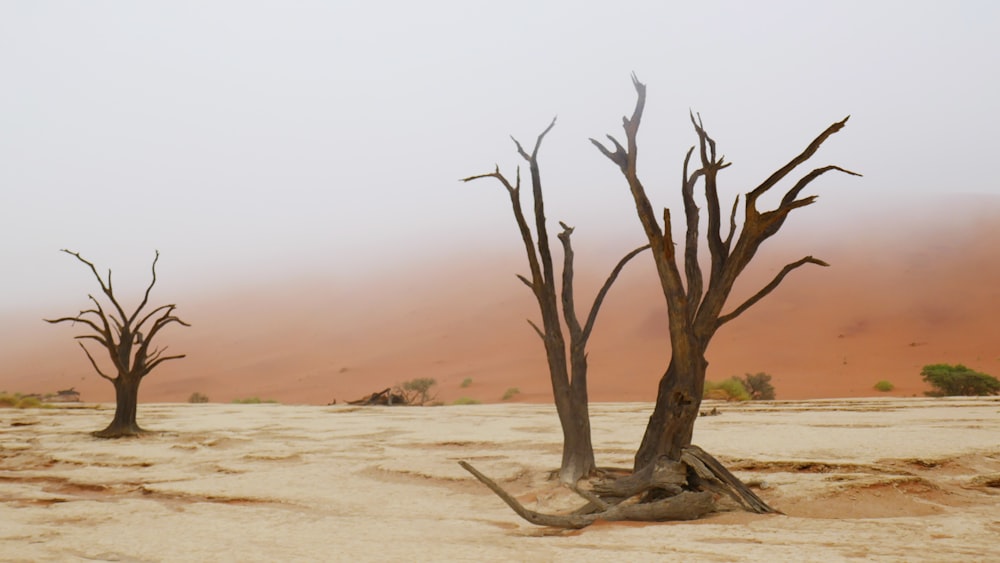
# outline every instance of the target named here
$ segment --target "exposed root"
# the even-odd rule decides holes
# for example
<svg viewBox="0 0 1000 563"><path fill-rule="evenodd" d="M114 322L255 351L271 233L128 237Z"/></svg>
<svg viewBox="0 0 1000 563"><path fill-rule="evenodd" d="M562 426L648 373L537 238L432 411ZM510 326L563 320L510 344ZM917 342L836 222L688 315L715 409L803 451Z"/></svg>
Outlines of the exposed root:
<svg viewBox="0 0 1000 563"><path fill-rule="evenodd" d="M692 520L702 517L715 509L715 503L712 493L686 491L674 496L653 502L637 504L618 503L598 512L564 514L546 514L527 509L520 502L489 478L464 461L458 463L495 493L522 518L535 525L575 529L586 527L598 520L611 521L620 521L624 520L641 521Z"/></svg>
<svg viewBox="0 0 1000 563"><path fill-rule="evenodd" d="M659 521L696 519L716 510L715 495L727 495L747 511L760 514L781 513L770 506L712 456L699 447L691 445L683 449L680 461L661 458L655 463L633 474L596 481L591 492L573 485L569 487L588 502L570 514L545 514L527 509L520 502L489 478L464 461L458 463L506 502L519 516L536 525L566 528L583 528L598 520L611 521ZM633 501L638 495L642 495L638 501Z"/></svg>

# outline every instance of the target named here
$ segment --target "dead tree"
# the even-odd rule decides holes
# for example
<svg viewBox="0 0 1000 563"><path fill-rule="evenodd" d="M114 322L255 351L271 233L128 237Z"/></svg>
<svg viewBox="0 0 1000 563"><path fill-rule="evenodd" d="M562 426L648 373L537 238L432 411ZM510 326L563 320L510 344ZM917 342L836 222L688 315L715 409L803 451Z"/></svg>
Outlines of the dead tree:
<svg viewBox="0 0 1000 563"><path fill-rule="evenodd" d="M78 252L62 249L89 267L114 310L106 311L98 299L91 295L87 295L95 308L83 310L76 316L44 320L52 324L64 322L80 323L90 328L93 332L75 337L93 367L100 376L113 384L116 392L116 409L114 418L107 428L93 433L96 437L113 438L138 435L144 432L136 422L139 383L156 367L166 361L182 358L186 355L163 355L167 348L152 348L153 340L165 326L175 323L185 326L191 326L173 314L177 305L171 304L158 307L140 317L148 302L150 293L156 282L156 266L159 256L157 251L152 264L152 279L139 306L128 316L114 294L110 269L105 282L93 264L82 257ZM98 342L108 354L117 376L113 377L106 374L84 344L82 340L92 340ZM151 320L152 324L145 328Z"/></svg>
<svg viewBox="0 0 1000 563"><path fill-rule="evenodd" d="M533 150L529 155L517 140L512 138L520 156L528 162L531 177L535 230L533 234L522 208L520 197L521 181L519 167L513 184L496 168L494 172L465 178L464 182L485 178L496 178L507 191L529 263L530 279L522 275L517 276L532 292L538 304L542 319L542 327L529 320L532 327L543 341L555 403L563 434L563 452L559 475L563 483L575 483L582 477L591 474L596 468L591 437L587 385L587 365L586 347L603 300L626 263L649 246L644 246L629 252L618 262L597 294L585 322L581 325L576 310L573 285L574 271L574 255L570 238L574 229L561 222L562 231L557 235L563 247L562 291L557 298L556 276L549 241L538 160L538 152L545 135L556 125L554 120L538 137ZM559 305L570 337L568 358Z"/></svg>
<svg viewBox="0 0 1000 563"><path fill-rule="evenodd" d="M715 141L708 135L699 116L690 115L699 144L689 150L684 160L681 189L686 227L683 245L683 275L680 268L673 238L670 209L664 209L660 224L637 173L637 136L646 98L646 87L633 76L637 100L632 116L623 118L626 141L625 147L609 134L614 151L592 138L593 144L621 170L632 194L639 219L653 250L654 261L668 310L671 360L659 384L656 403L634 461L634 476L644 477L660 457L679 461L684 449L690 446L694 424L698 417L707 367L705 354L712 337L721 326L733 320L773 291L791 271L807 264L828 266L822 261L809 255L786 265L768 284L727 313L723 311L734 284L764 242L777 233L793 210L812 204L818 196L799 196L813 180L830 171L858 174L833 165L817 168L802 177L790 187L774 210L758 211L757 200L795 169L813 156L824 142L846 124L847 118L831 125L810 143L806 149L745 195L742 226L737 228L738 195L729 216L727 233L723 236L724 224L717 184L718 173L730 164L717 155ZM707 218L706 236L710 262L707 288L699 261L701 212L695 200L695 188L700 181L703 187ZM691 157L697 147L701 167L689 172Z"/></svg>
<svg viewBox="0 0 1000 563"><path fill-rule="evenodd" d="M791 271L807 264L828 265L810 255L788 264L767 284L728 312L723 312L734 284L764 242L779 231L791 211L812 204L817 196L799 196L812 181L829 171L860 175L832 164L814 169L796 181L773 210L759 211L757 200L817 152L822 144L845 125L847 118L831 125L810 143L805 150L744 195L742 225L737 227L738 196L729 215L726 235L717 184L717 175L730 164L717 155L715 141L708 135L699 116L690 115L699 142L684 158L681 189L686 227L683 245L683 263L679 266L670 209L664 209L660 224L637 173L637 135L646 97L646 87L632 75L638 98L632 116L623 118L626 140L625 146L609 134L612 149L591 138L592 143L622 171L635 203L637 214L648 239L668 310L671 360L659 383L656 403L635 458L631 475L596 482L591 491L577 490L589 503L569 515L544 515L527 510L486 477L464 462L462 466L499 495L520 515L535 524L565 527L583 527L597 519L692 519L714 509L713 495L725 495L748 511L760 513L776 512L707 452L691 443L694 425L698 417L708 362L705 357L709 342L721 325L733 320L773 291ZM701 211L695 200L695 188L700 182L704 190L704 204L707 209L707 243L710 265L707 287L699 260ZM691 159L697 147L700 166L691 172Z"/></svg>

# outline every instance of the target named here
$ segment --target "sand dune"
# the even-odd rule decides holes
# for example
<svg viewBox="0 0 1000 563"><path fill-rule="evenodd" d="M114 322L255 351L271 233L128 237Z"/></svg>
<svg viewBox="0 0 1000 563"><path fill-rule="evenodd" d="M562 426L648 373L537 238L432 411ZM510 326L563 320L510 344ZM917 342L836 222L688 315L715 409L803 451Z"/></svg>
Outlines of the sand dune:
<svg viewBox="0 0 1000 563"><path fill-rule="evenodd" d="M208 285L202 294L171 296L193 328L165 331L161 341L189 358L165 365L142 384L142 401L184 401L195 390L221 402L252 395L292 403L320 404L351 399L415 377L435 377L443 402L465 396L494 403L510 388L520 389L516 401L547 402L551 398L540 344L524 319L537 317L530 294L513 276L524 268L516 247L446 257L346 283L319 276L289 279L260 287L248 282L224 290ZM767 299L719 332L710 350L710 380L761 370L773 375L779 398L855 397L877 394L871 387L883 378L896 384L895 396L919 395L926 389L918 374L922 365L937 362L964 363L987 373L1000 374L1000 260L1000 199L987 196L905 205L891 212L885 204L851 216L846 225L808 221L792 224L763 250L732 297L735 304L765 283L785 264L809 253L832 263L832 268L806 267L795 272ZM625 272L606 302L591 342L591 397L598 401L651 400L668 356L665 307L647 256ZM93 373L67 326L51 327L38 320L52 311L28 311L0 319L0 390L42 393L74 385L90 401L113 400L113 388ZM604 249L593 252L577 248L578 294L581 312L617 257ZM628 248L635 242L606 242L601 249ZM170 294L169 280L161 280L161 295Z"/></svg>
<svg viewBox="0 0 1000 563"><path fill-rule="evenodd" d="M719 513L699 522L651 524L599 523L577 533L534 527L521 519L455 463L464 459L500 482L531 509L552 513L581 506L580 498L545 476L559 464L561 434L552 405L486 405L419 408L153 404L140 407L139 422L156 434L133 440L96 440L85 433L105 425L113 413L108 405L97 408L4 410L0 441L0 545L4 561L584 561L841 561L996 561L1000 467L998 399L856 399L721 405L724 414L699 420L694 441L719 457L784 515L754 515L739 511ZM647 403L596 404L593 408L595 452L601 466L628 466L650 407Z"/></svg>

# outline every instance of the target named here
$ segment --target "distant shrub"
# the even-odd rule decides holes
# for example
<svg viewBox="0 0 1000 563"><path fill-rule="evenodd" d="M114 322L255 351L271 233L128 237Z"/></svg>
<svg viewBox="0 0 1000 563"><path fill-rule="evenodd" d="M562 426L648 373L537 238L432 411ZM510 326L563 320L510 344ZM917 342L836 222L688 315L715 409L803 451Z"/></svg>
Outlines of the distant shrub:
<svg viewBox="0 0 1000 563"><path fill-rule="evenodd" d="M518 387L513 387L506 390L502 397L503 402L511 399L517 395L521 393Z"/></svg>
<svg viewBox="0 0 1000 563"><path fill-rule="evenodd" d="M210 399L205 395L204 395L199 392L195 392L190 395L188 402L191 403L208 403Z"/></svg>
<svg viewBox="0 0 1000 563"><path fill-rule="evenodd" d="M460 386L461 388L465 388L469 387L472 383L473 382L472 378L466 378L461 382Z"/></svg>
<svg viewBox="0 0 1000 563"><path fill-rule="evenodd" d="M15 407L18 403L21 398L20 394L11 394L4 392L0 394L0 407Z"/></svg>
<svg viewBox="0 0 1000 563"><path fill-rule="evenodd" d="M405 382L397 388L405 398L408 404L417 405L423 405L433 400L437 396L431 394L431 390L436 384L436 380L432 378L418 378Z"/></svg>
<svg viewBox="0 0 1000 563"><path fill-rule="evenodd" d="M481 404L481 401L472 398L466 397L460 397L453 402L453 405L470 405Z"/></svg>
<svg viewBox="0 0 1000 563"><path fill-rule="evenodd" d="M279 402L273 399L263 399L263 400L258 397L247 397L249 398L235 399L231 402L234 404L259 404L266 403L273 404Z"/></svg>
<svg viewBox="0 0 1000 563"><path fill-rule="evenodd" d="M929 396L971 396L994 395L1000 394L1000 380L992 376L972 370L961 364L954 365L944 364L931 364L923 367L921 374L923 380L931 385L934 389L925 393Z"/></svg>
<svg viewBox="0 0 1000 563"><path fill-rule="evenodd" d="M732 401L746 401L750 400L750 396L743 383L738 377L734 376L719 382L706 381L703 394L703 398L710 399Z"/></svg>
<svg viewBox="0 0 1000 563"><path fill-rule="evenodd" d="M35 396L26 396L20 398L14 407L21 409L26 408L39 408L43 406L41 399Z"/></svg>
<svg viewBox="0 0 1000 563"><path fill-rule="evenodd" d="M886 380L880 380L874 385L874 389L881 392L887 392L891 391L896 387L892 383Z"/></svg>
<svg viewBox="0 0 1000 563"><path fill-rule="evenodd" d="M741 381L751 400L774 400L776 397L775 389L771 383L772 376L763 372L759 372L755 374L746 374Z"/></svg>

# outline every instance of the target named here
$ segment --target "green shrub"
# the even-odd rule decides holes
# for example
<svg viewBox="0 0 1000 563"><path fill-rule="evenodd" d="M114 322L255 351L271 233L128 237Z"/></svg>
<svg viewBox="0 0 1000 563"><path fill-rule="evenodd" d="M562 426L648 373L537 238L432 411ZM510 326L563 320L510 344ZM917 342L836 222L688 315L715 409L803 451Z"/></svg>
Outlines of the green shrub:
<svg viewBox="0 0 1000 563"><path fill-rule="evenodd" d="M703 398L731 401L746 401L750 400L750 396L743 383L738 377L734 376L719 382L706 381L703 393Z"/></svg>
<svg viewBox="0 0 1000 563"><path fill-rule="evenodd" d="M198 392L193 392L187 401L190 403L194 403L198 404L203 403L209 403L209 397Z"/></svg>
<svg viewBox="0 0 1000 563"><path fill-rule="evenodd" d="M433 400L437 396L431 394L431 388L436 385L436 380L432 378L417 378L406 382L396 388L405 397L407 404L418 405L423 405Z"/></svg>
<svg viewBox="0 0 1000 563"><path fill-rule="evenodd" d="M461 382L460 386L461 388L465 388L469 387L472 383L473 382L472 378L466 378Z"/></svg>
<svg viewBox="0 0 1000 563"><path fill-rule="evenodd" d="M925 393L929 396L971 396L994 395L1000 394L1000 380L992 376L972 370L961 364L954 365L944 364L931 364L923 367L921 374L923 380L931 385L934 389Z"/></svg>
<svg viewBox="0 0 1000 563"><path fill-rule="evenodd" d="M466 397L460 397L453 402L453 405L470 405L481 404L481 401L472 398Z"/></svg>
<svg viewBox="0 0 1000 563"><path fill-rule="evenodd" d="M775 387L770 383L772 376L763 372L759 372L755 374L746 374L741 381L751 400L774 400L776 397Z"/></svg>
<svg viewBox="0 0 1000 563"><path fill-rule="evenodd" d="M21 398L20 394L9 394L5 392L0 393L0 407L15 407L18 403Z"/></svg>
<svg viewBox="0 0 1000 563"><path fill-rule="evenodd" d="M521 394L519 388L513 387L506 390L502 397L502 400L505 401L512 399L515 395Z"/></svg>
<svg viewBox="0 0 1000 563"><path fill-rule="evenodd" d="M251 397L239 399L235 399L231 402L234 404L258 404L267 403L271 404L278 403L278 401L271 399L265 399L263 400L255 396L256 397Z"/></svg>
<svg viewBox="0 0 1000 563"><path fill-rule="evenodd" d="M886 380L880 380L874 385L874 389L883 392L887 392L891 391L896 387L892 383Z"/></svg>
<svg viewBox="0 0 1000 563"><path fill-rule="evenodd" d="M38 397L32 396L26 396L20 398L15 406L20 409L27 408L38 408L43 406L42 401Z"/></svg>

